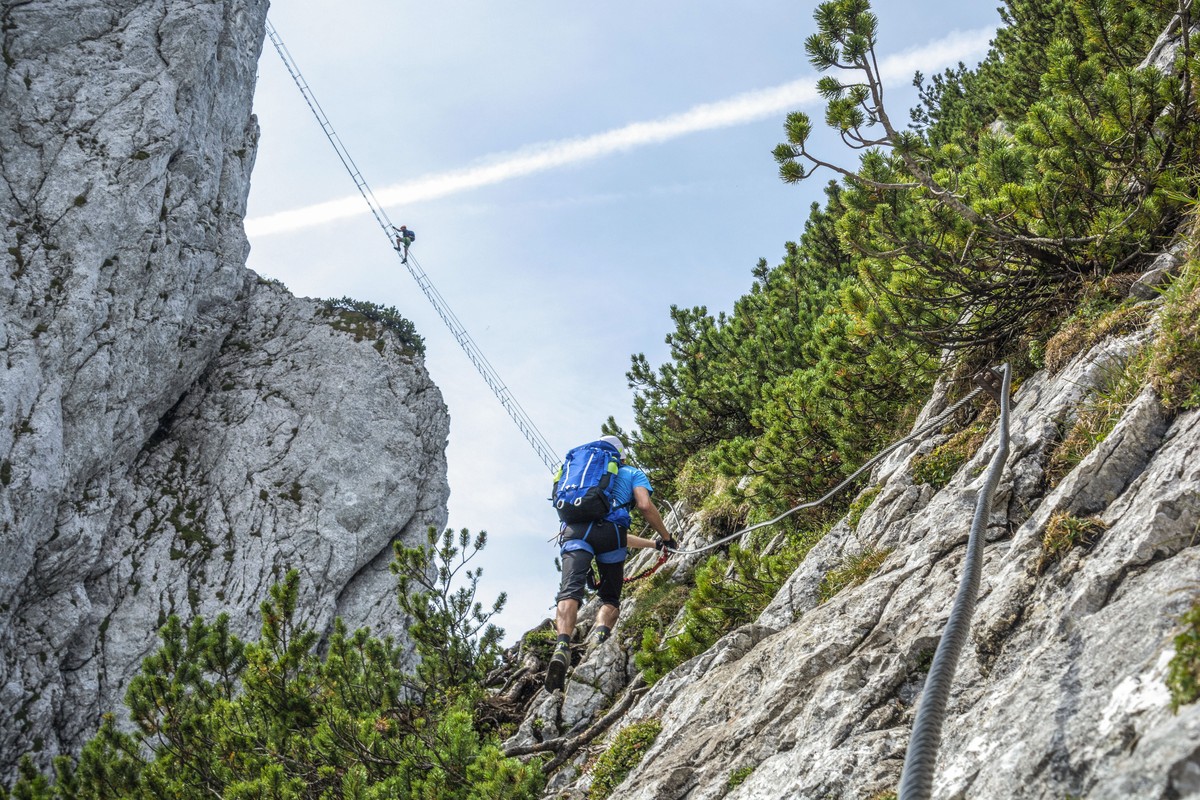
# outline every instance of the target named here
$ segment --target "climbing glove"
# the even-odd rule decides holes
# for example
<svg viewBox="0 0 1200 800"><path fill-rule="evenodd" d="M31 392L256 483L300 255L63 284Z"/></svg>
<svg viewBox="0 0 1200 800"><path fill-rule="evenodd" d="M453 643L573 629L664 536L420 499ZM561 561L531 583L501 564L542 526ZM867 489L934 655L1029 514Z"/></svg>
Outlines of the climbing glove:
<svg viewBox="0 0 1200 800"><path fill-rule="evenodd" d="M677 544L674 538L669 539L665 539L660 535L656 535L655 540L655 549L657 550L671 552L677 549Z"/></svg>

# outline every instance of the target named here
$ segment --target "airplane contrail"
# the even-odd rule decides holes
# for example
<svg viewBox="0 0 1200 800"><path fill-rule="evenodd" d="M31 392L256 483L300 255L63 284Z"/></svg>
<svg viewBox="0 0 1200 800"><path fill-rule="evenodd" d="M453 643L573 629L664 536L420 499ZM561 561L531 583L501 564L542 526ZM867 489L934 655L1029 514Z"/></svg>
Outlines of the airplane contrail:
<svg viewBox="0 0 1200 800"><path fill-rule="evenodd" d="M688 110L649 121L637 122L597 134L543 143L490 157L478 164L424 176L375 190L375 198L385 207L431 200L572 164L585 162L646 146L664 143L692 133L738 125L785 113L819 100L812 75L775 87L743 93L723 100L697 105ZM934 72L985 53L994 29L955 32L928 45L886 58L880 64L881 77L887 84L909 79L918 70ZM246 235L253 237L290 232L369 212L360 195L356 194L246 220Z"/></svg>

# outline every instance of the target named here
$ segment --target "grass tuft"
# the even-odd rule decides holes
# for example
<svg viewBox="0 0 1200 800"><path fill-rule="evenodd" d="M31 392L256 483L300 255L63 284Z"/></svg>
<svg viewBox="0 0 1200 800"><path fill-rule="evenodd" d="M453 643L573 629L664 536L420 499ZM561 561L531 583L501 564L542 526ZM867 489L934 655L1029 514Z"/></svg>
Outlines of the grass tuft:
<svg viewBox="0 0 1200 800"><path fill-rule="evenodd" d="M1056 512L1048 521L1042 539L1042 552L1037 565L1039 574L1043 573L1050 565L1059 561L1072 549L1081 546L1091 548L1108 527L1099 517L1078 518L1066 512Z"/></svg>
<svg viewBox="0 0 1200 800"><path fill-rule="evenodd" d="M603 800L611 795L613 791L629 774L637 765L654 742L661 730L661 721L652 718L631 724L618 732L609 748L598 758L592 770L593 778L588 796L590 800Z"/></svg>
<svg viewBox="0 0 1200 800"><path fill-rule="evenodd" d="M1151 356L1150 349L1143 349L1133 355L1122 365L1112 370L1105 380L1103 388L1082 408L1072 425L1048 459L1046 474L1049 485L1053 487L1111 433L1128 407L1141 391L1145 384Z"/></svg>
<svg viewBox="0 0 1200 800"><path fill-rule="evenodd" d="M914 457L911 462L912 474L915 483L929 485L936 490L942 488L948 484L960 467L973 457L986 438L991 422L990 418L978 421L955 434L948 440L927 454Z"/></svg>
<svg viewBox="0 0 1200 800"><path fill-rule="evenodd" d="M1149 368L1150 382L1166 407L1174 412L1200 407L1200 262L1194 260L1189 262L1177 280L1167 289L1161 319L1160 332L1152 347Z"/></svg>
<svg viewBox="0 0 1200 800"><path fill-rule="evenodd" d="M727 790L731 790L742 784L750 774L752 774L757 765L747 765L733 771L730 775L727 781Z"/></svg>
<svg viewBox="0 0 1200 800"><path fill-rule="evenodd" d="M1198 603L1179 620L1185 629L1174 640L1175 654L1169 662L1166 683L1171 695L1172 711L1177 712L1180 707L1194 702L1200 698L1200 603Z"/></svg>
<svg viewBox="0 0 1200 800"><path fill-rule="evenodd" d="M1145 328L1149 323L1154 307L1150 304L1128 302L1100 313L1086 305L1061 328L1045 345L1044 356L1045 367L1052 373L1058 373L1073 358L1109 336L1121 335Z"/></svg>
<svg viewBox="0 0 1200 800"><path fill-rule="evenodd" d="M823 603L831 599L844 589L862 583L873 574L892 552L893 548L870 549L847 558L839 568L832 570L825 575L818 590L819 602Z"/></svg>

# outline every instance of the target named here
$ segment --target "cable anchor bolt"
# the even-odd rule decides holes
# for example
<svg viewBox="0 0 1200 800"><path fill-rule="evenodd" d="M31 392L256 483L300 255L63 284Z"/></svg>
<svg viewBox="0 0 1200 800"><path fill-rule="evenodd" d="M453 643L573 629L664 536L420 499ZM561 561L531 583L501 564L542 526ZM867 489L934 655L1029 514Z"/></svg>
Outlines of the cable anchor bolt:
<svg viewBox="0 0 1200 800"><path fill-rule="evenodd" d="M972 380L973 384L985 392L999 405L1002 401L1003 376L990 368L988 368L976 373Z"/></svg>

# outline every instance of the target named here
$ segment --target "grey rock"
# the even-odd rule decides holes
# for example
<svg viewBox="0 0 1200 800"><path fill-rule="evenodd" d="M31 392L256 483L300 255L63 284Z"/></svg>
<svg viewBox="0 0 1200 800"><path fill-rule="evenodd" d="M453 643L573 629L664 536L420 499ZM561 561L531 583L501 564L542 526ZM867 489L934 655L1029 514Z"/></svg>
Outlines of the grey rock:
<svg viewBox="0 0 1200 800"><path fill-rule="evenodd" d="M504 742L504 748L526 747L560 737L565 732L559 721L559 709L561 705L561 697L542 689L534 699L516 734Z"/></svg>
<svg viewBox="0 0 1200 800"><path fill-rule="evenodd" d="M780 590L756 621L760 625L778 630L797 621L805 613L815 608L819 601L819 589L825 574L840 564L844 553L855 544L852 533L844 520L837 524L815 545L801 564L784 583Z"/></svg>
<svg viewBox="0 0 1200 800"><path fill-rule="evenodd" d="M1163 72L1171 72L1177 55L1182 46L1181 27L1179 23L1179 16L1174 16L1165 30L1159 35L1146 58L1140 63L1139 68L1144 69L1151 66ZM1190 36L1194 38L1200 31L1200 26L1194 24L1190 31Z"/></svg>
<svg viewBox="0 0 1200 800"><path fill-rule="evenodd" d="M578 757L570 763L550 776L545 787L546 797L553 797L557 800L586 800L591 782L590 776L582 774L583 757Z"/></svg>
<svg viewBox="0 0 1200 800"><path fill-rule="evenodd" d="M19 3L5 9L5 60L0 65L0 175L6 263L0 274L0 521L7 551L0 575L0 773L8 773L18 755L35 748L42 760L77 749L106 711L116 711L129 678L156 644L155 632L165 613L213 615L231 609L236 634L257 636L257 602L288 565L303 569L303 619L325 631L335 615L389 633L402 633L387 564L393 542L445 524L447 412L422 363L382 328L358 337L312 301L298 300L244 268L248 247L242 225L259 132L251 107L267 2L68 0L61 3Z"/></svg>
<svg viewBox="0 0 1200 800"><path fill-rule="evenodd" d="M1151 264L1149 268L1129 287L1128 296L1136 299L1149 300L1157 298L1161 289L1179 269L1184 260L1175 252L1169 251L1159 255Z"/></svg>
<svg viewBox="0 0 1200 800"><path fill-rule="evenodd" d="M569 734L576 731L577 727L590 721L599 710L609 705L632 678L628 656L617 636L612 636L607 640L594 648L587 656L570 674L565 687L560 713L560 722L563 732Z"/></svg>

